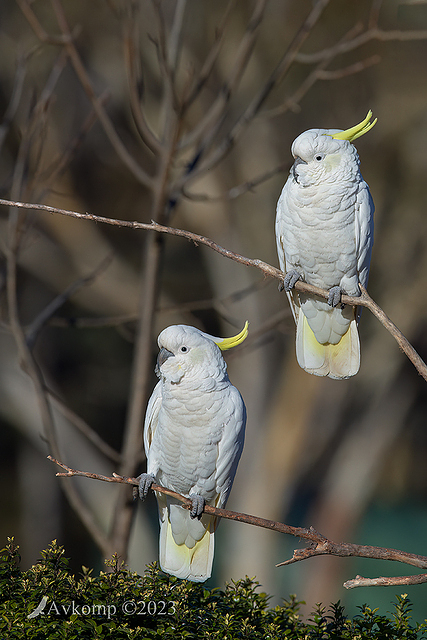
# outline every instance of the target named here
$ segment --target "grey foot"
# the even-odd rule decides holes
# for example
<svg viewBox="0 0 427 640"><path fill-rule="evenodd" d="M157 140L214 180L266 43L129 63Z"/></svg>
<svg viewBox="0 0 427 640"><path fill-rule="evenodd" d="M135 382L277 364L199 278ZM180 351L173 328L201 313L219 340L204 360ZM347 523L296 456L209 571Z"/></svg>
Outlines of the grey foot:
<svg viewBox="0 0 427 640"><path fill-rule="evenodd" d="M284 289L288 292L292 290L295 285L295 284L298 280L302 279L302 277L294 268L286 273L283 284L284 284Z"/></svg>
<svg viewBox="0 0 427 640"><path fill-rule="evenodd" d="M195 494L190 494L189 497L192 503L192 507L190 513L191 518L200 518L203 512L205 504L205 500L202 496Z"/></svg>
<svg viewBox="0 0 427 640"><path fill-rule="evenodd" d="M139 476L139 496L141 500L145 499L152 485L156 480L155 476L151 474L143 473Z"/></svg>
<svg viewBox="0 0 427 640"><path fill-rule="evenodd" d="M335 307L340 303L341 299L342 290L341 290L340 286L334 286L329 290L328 301L327 300L329 306Z"/></svg>

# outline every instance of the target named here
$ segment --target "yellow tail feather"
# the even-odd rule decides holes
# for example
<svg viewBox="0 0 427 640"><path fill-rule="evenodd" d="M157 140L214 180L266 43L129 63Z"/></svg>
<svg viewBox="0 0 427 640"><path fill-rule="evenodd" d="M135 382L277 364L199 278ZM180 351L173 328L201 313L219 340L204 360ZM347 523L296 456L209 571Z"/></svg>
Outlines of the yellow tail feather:
<svg viewBox="0 0 427 640"><path fill-rule="evenodd" d="M320 376L327 376L334 379L341 379L351 377L358 372L360 365L360 349L356 318L352 320L347 331L337 344L326 343L322 344L318 342L304 315L301 310L298 317L296 345L297 359L300 366L309 373Z"/></svg>
<svg viewBox="0 0 427 640"><path fill-rule="evenodd" d="M198 582L202 582L208 579L211 575L214 552L214 533L210 531L210 526L202 537L191 549L184 544L176 544L172 534L171 523L167 517L161 524L160 541L160 566L165 572L183 579L187 579Z"/></svg>

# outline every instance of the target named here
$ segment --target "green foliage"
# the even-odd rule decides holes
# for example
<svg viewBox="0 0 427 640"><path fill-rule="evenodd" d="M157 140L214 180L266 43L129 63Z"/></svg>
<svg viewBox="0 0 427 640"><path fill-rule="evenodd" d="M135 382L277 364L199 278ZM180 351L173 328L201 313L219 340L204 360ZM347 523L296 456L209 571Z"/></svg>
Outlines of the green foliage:
<svg viewBox="0 0 427 640"><path fill-rule="evenodd" d="M321 605L317 606L308 622L303 621L300 614L301 603L293 596L281 606L268 607L269 596L258 590L259 585L254 579L246 578L226 585L224 590L207 590L202 585L164 575L155 563L147 567L144 577L131 572L115 557L106 563L108 570L95 577L90 569L83 567L80 575L76 577L70 572L63 548L53 541L47 550L41 553L41 560L26 572L19 569L20 556L12 538L8 543L0 552L0 638L38 640L75 639L79 638L127 640L218 639L296 640L399 639L417 640L426 637L427 624L411 626L411 605L406 595L398 596L390 618L380 615L366 605L360 606L360 613L352 620L348 619L340 603L333 604L328 611Z"/></svg>

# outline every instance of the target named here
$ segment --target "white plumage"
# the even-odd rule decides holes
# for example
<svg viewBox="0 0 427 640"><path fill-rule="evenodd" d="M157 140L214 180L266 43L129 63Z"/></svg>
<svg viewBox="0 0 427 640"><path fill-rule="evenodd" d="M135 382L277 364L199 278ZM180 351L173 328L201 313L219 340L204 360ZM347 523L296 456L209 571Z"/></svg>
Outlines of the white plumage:
<svg viewBox="0 0 427 640"><path fill-rule="evenodd" d="M361 176L357 151L351 142L371 129L377 120L370 123L371 111L364 121L347 131L318 129L308 130L297 137L292 146L292 153L295 160L278 202L276 221L276 239L280 267L286 274L284 282L297 327L296 346L297 359L301 367L312 374L339 379L356 375L360 365L360 349L357 325L361 311L339 304L341 293L356 296L360 295L359 284L367 285L373 237L373 218L374 206L368 186ZM298 279L330 291L328 302L320 298L297 292L293 287Z"/></svg>
<svg viewBox="0 0 427 640"><path fill-rule="evenodd" d="M149 401L146 413L144 431L144 444L147 457L147 472L140 477L140 495L144 498L153 481L192 499L193 507L191 513L173 498L157 493L161 529L159 551L161 569L170 574L195 581L203 581L210 577L214 551L214 532L218 523L217 518L202 513L204 503L221 508L225 506L233 481L243 446L246 417L245 405L239 392L230 382L220 349L227 349L240 343L247 336L247 323L244 330L234 338L221 339L210 336L193 327L182 325L171 326L162 331L158 339L160 350L156 369L160 379Z"/></svg>

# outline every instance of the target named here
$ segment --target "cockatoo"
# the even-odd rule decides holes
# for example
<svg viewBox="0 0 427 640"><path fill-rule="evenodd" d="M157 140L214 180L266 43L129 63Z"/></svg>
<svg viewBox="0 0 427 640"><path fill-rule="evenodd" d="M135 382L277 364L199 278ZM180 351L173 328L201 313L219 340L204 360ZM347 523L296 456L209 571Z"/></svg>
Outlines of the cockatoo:
<svg viewBox="0 0 427 640"><path fill-rule="evenodd" d="M369 111L365 119L359 124L345 131L334 129L311 129L298 136L293 143L291 151L295 160L278 202L276 220L276 239L280 267L285 274L284 283L296 324L296 354L299 365L309 373L336 379L347 378L356 374L360 365L360 347L357 327L361 309L340 305L341 292L355 297L360 295L359 283L366 287L368 278L373 236L373 219L374 205L369 189L360 172L358 154L352 142L369 131L377 120L370 122L373 113ZM330 291L328 301L294 290L297 279Z"/></svg>
<svg viewBox="0 0 427 640"><path fill-rule="evenodd" d="M190 498L193 503L190 512L176 500L157 491L160 526L159 557L161 569L180 578L201 582L210 577L214 552L214 532L219 522L218 518L203 513L205 503L220 508L225 506L234 478L243 447L246 418L246 409L240 393L230 382L221 350L229 349L241 343L247 337L248 327L248 322L237 336L223 339L211 336L191 326L181 325L169 326L161 332L158 338L159 351L156 372L160 379L148 403L144 429L144 445L147 458L147 473L140 475L139 492L141 499L145 498L152 483L156 483Z"/></svg>

